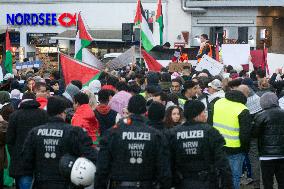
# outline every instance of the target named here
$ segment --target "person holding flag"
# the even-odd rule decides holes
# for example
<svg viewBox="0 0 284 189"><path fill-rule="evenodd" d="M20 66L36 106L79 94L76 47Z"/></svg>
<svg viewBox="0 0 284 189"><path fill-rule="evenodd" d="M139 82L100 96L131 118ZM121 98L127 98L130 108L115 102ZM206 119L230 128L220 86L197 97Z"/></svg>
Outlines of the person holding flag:
<svg viewBox="0 0 284 189"><path fill-rule="evenodd" d="M198 64L201 60L203 55L205 54L209 56L210 57L212 57L213 53L211 44L209 43L209 39L207 34L202 34L200 37L201 45L200 43L200 48L197 55Z"/></svg>

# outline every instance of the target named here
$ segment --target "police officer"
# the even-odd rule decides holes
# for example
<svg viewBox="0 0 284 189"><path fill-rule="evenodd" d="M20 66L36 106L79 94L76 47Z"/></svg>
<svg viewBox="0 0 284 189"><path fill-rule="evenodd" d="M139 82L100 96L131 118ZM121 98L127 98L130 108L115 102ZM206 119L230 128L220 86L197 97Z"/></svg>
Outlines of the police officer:
<svg viewBox="0 0 284 189"><path fill-rule="evenodd" d="M207 117L205 113L205 106L201 101L197 100L186 101L184 108L184 115L186 119L185 123L174 128L169 131L168 134L171 151L173 172L174 176L174 185L176 189L214 189L222 187L228 189L232 188L232 182L230 168L223 149L224 141L223 137L219 134L217 130L207 124Z"/></svg>
<svg viewBox="0 0 284 189"><path fill-rule="evenodd" d="M61 176L59 170L59 161L61 157L67 153L76 157L80 157L82 156L94 162L96 160L97 152L92 146L92 141L91 139L84 130L78 127L74 127L66 123L65 124L66 112L65 114L66 106L66 101L61 97L49 97L47 105L47 112L50 117L47 124L32 129L26 139L23 150L24 169L28 177L34 175L34 183L33 188L38 189L48 189L52 188L61 189L65 189L70 188L70 184L68 180Z"/></svg>
<svg viewBox="0 0 284 189"><path fill-rule="evenodd" d="M130 98L128 106L128 110L131 115L127 118L123 119L116 125L110 129L100 142L101 145L98 157L97 168L95 179L95 184L94 188L99 189L106 189L108 181L111 189L140 189L154 189L159 183L162 188L170 188L170 176L171 178L169 155L169 151L166 145L164 136L157 130L146 125L146 121L143 115L146 111L146 100L140 95L136 95Z"/></svg>

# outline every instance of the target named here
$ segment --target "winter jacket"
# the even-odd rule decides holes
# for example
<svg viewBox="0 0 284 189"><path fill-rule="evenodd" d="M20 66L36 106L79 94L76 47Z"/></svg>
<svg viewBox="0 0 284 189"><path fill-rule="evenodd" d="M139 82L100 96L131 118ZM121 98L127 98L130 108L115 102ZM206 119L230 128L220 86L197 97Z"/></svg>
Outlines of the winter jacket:
<svg viewBox="0 0 284 189"><path fill-rule="evenodd" d="M222 181L223 187L227 189L232 188L232 179L229 163L226 157L224 146L225 142L224 139L216 129L205 123L189 121L181 125L174 127L167 132L172 159L172 166L174 181L174 186L177 188L197 188L196 185L187 184L184 180L192 180L203 184L200 188L216 189L219 183L217 177L219 172Z"/></svg>
<svg viewBox="0 0 284 189"><path fill-rule="evenodd" d="M284 110L282 110L278 107L270 107L269 109L265 109L264 111L260 113L255 116L255 127L253 131L254 136L258 137L258 144L259 152L260 156L265 157L284 157L284 126L283 128L284 122Z"/></svg>
<svg viewBox="0 0 284 189"><path fill-rule="evenodd" d="M103 135L107 129L108 129L115 125L116 122L117 112L111 109L110 106L102 104L101 104L97 106L94 112L95 112L96 117L99 123L99 130L101 135Z"/></svg>
<svg viewBox="0 0 284 189"><path fill-rule="evenodd" d="M38 127L34 128L29 132L24 144L22 155L22 158L24 162L24 167L25 175L34 175L34 188L52 188L47 186L53 186L54 189L70 189L69 184L70 180L65 178L60 174L59 167L59 162L62 156L66 154L76 157L84 157L95 163L97 155L97 151L92 147L92 140L82 128L78 127L73 127L70 125L65 123L63 119L57 116L49 118L47 123Z"/></svg>
<svg viewBox="0 0 284 189"><path fill-rule="evenodd" d="M90 104L82 104L84 105L80 105L76 110L71 122L72 125L81 127L82 128L86 130L88 134L92 139L94 141L98 140L97 139L97 135L99 130L99 124L93 111L89 105Z"/></svg>
<svg viewBox="0 0 284 189"><path fill-rule="evenodd" d="M43 110L39 109L40 105L37 101L33 100L28 100L21 103L19 110L15 111L14 113L10 115L9 124L7 131L6 137L6 141L8 145L8 149L11 157L11 162L9 170L10 170L10 176L15 177L23 175L23 167L22 169L23 164L21 152L22 152L23 144L28 133L31 129L35 127L45 123L47 120L47 113Z"/></svg>
<svg viewBox="0 0 284 189"><path fill-rule="evenodd" d="M245 109L240 113L238 117L239 121L239 132L240 132L239 136L241 144L241 147L239 148L231 148L225 147L226 151L229 155L232 154L236 154L241 153L248 152L249 148L250 141L252 128L252 119L250 113L248 109ZM240 91L232 90L234 91L230 91L225 94L225 98L230 101L241 103L245 105L247 101L247 99ZM214 106L212 111L213 117L214 115ZM231 111L229 110L223 110L226 111Z"/></svg>
<svg viewBox="0 0 284 189"><path fill-rule="evenodd" d="M171 178L170 163L169 159L170 155L165 138L160 132L153 128L147 126L145 118L140 115L130 115L128 119L123 119L116 125L110 129L109 129L100 142L100 150L98 156L97 169L95 179L95 184L94 188L99 189L106 189L109 180L118 182L127 181L137 182L142 181L155 182L159 182L161 187L166 189L170 187ZM147 187L147 189L152 189L155 187ZM141 189L146 187L137 187Z"/></svg>
<svg viewBox="0 0 284 189"><path fill-rule="evenodd" d="M40 103L40 109L42 109L46 110L48 100L46 100L48 99L43 97L39 97L35 99L37 100L36 101Z"/></svg>

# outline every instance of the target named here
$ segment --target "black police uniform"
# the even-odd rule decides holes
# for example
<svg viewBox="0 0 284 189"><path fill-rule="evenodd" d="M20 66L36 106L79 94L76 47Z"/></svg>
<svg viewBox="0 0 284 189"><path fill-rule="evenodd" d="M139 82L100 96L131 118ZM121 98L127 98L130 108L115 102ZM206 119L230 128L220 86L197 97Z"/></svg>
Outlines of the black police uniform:
<svg viewBox="0 0 284 189"><path fill-rule="evenodd" d="M224 188L228 189L232 187L231 173L228 161L226 158L223 146L225 142L223 138L216 129L204 123L191 122L187 122L182 125L177 126L167 132L172 158L172 170L174 177L174 185L176 189L207 189ZM221 176L220 182L218 181Z"/></svg>
<svg viewBox="0 0 284 189"><path fill-rule="evenodd" d="M153 189L158 183L163 188L170 188L171 176L169 156L169 151L166 145L165 138L159 131L146 125L145 117L138 115L131 115L130 117L122 120L116 125L109 130L100 142L100 149L97 164L97 170L95 178L95 189L106 189L108 182L111 189L136 189L140 188L147 189Z"/></svg>
<svg viewBox="0 0 284 189"><path fill-rule="evenodd" d="M70 125L64 122L64 120L58 117L51 117L47 124L32 129L26 139L23 150L23 157L26 175L34 175L35 180L32 188L39 189L64 189L71 188L70 181L64 178L60 175L59 168L59 161L62 156L67 153L76 157L82 156L94 162L95 162L97 156L97 152L92 146L92 140L82 128L76 127Z"/></svg>

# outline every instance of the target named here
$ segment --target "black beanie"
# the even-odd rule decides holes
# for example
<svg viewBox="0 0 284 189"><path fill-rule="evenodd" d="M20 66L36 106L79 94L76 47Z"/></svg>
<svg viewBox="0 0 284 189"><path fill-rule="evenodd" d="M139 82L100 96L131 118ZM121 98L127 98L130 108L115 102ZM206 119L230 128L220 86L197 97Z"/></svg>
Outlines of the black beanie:
<svg viewBox="0 0 284 189"><path fill-rule="evenodd" d="M205 110L205 106L201 101L197 100L190 100L186 102L184 106L184 116L187 120L191 120L196 117L203 111Z"/></svg>
<svg viewBox="0 0 284 189"><path fill-rule="evenodd" d="M162 121L165 115L165 106L162 104L158 102L153 102L150 106L148 110L148 117L150 121Z"/></svg>
<svg viewBox="0 0 284 189"><path fill-rule="evenodd" d="M47 112L49 116L55 116L59 114L64 112L66 110L67 106L66 100L64 98L56 96L57 97L52 97L48 98L47 108Z"/></svg>
<svg viewBox="0 0 284 189"><path fill-rule="evenodd" d="M146 101L144 97L140 95L135 95L131 97L128 104L128 110L130 113L137 114L142 114L146 112L147 111L146 108Z"/></svg>

